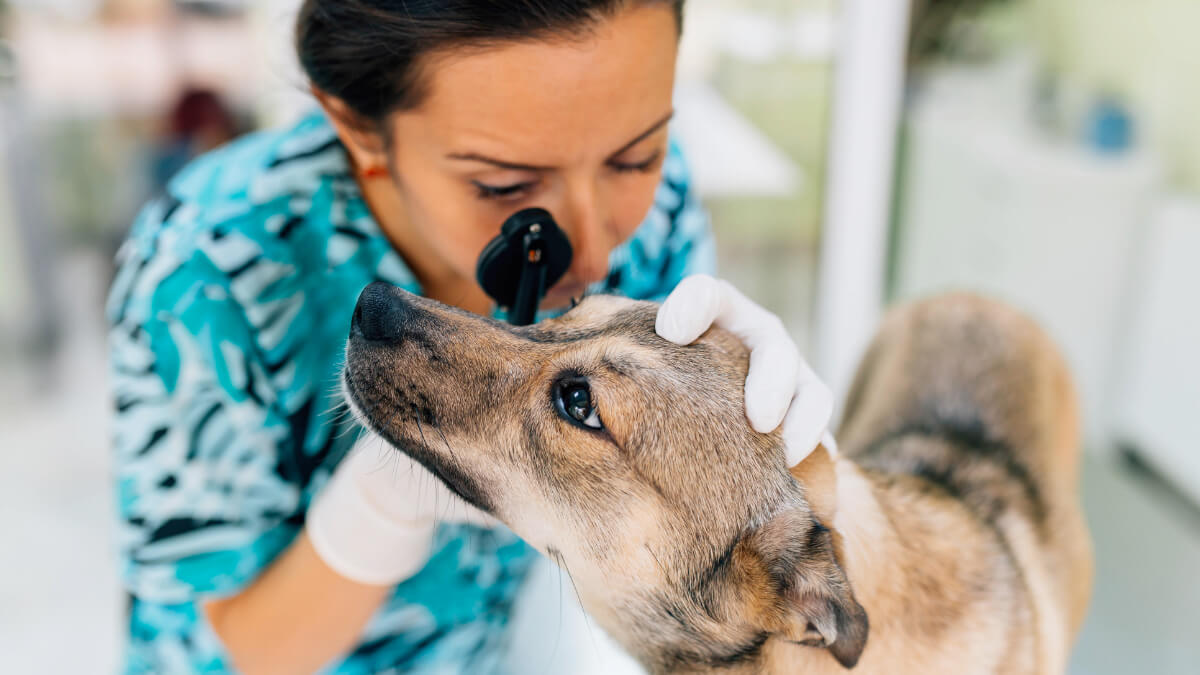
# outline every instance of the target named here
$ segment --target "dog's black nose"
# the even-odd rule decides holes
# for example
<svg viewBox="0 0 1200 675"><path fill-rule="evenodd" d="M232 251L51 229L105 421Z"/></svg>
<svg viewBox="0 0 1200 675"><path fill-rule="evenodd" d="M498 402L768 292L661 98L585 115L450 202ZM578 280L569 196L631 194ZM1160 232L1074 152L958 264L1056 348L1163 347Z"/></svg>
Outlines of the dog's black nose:
<svg viewBox="0 0 1200 675"><path fill-rule="evenodd" d="M352 319L351 332L371 341L395 341L401 338L405 330L405 326L413 316L414 308L404 291L389 284L377 281L370 284L361 292Z"/></svg>

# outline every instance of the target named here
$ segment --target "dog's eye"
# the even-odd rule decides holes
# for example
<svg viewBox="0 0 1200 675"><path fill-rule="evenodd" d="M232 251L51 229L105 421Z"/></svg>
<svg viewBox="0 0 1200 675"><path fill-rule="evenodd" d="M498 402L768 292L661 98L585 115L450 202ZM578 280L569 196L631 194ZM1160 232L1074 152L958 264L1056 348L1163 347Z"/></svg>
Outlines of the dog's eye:
<svg viewBox="0 0 1200 675"><path fill-rule="evenodd" d="M586 383L572 382L560 385L556 399L556 406L561 414L569 420L588 428L597 430L604 429L592 400L590 390Z"/></svg>

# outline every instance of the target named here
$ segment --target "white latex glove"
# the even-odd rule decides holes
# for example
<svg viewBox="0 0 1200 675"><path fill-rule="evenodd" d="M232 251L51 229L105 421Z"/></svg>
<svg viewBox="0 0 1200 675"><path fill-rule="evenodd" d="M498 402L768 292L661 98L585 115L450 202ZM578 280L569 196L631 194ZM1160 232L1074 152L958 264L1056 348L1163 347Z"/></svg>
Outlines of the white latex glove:
<svg viewBox="0 0 1200 675"><path fill-rule="evenodd" d="M347 454L307 512L306 529L317 553L334 571L351 580L370 585L393 585L410 577L422 568L429 556L435 528L438 522L451 522L493 527L498 521L462 500L422 466L375 434L367 432Z"/></svg>
<svg viewBox="0 0 1200 675"><path fill-rule="evenodd" d="M753 428L760 433L770 433L782 423L788 466L794 466L807 457L818 444L823 444L832 454L836 454L836 444L827 430L833 411L833 394L807 364L779 318L747 298L726 281L698 273L682 280L664 302L657 315L656 332L663 338L680 345L691 344L714 324L734 334L752 351L745 389L746 414Z"/></svg>

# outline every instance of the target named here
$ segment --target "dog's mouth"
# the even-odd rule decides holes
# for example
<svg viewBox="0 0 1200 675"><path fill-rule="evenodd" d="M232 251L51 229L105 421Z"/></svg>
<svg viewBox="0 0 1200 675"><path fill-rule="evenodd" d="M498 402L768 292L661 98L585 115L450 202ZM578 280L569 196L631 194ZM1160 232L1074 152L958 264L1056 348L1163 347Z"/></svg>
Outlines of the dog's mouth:
<svg viewBox="0 0 1200 675"><path fill-rule="evenodd" d="M399 438L388 429L378 424L370 406L363 401L356 387L349 362L343 371L342 382L346 400L355 419L368 429L385 440L390 445L419 463L455 494L469 504L489 514L494 515L493 505L478 483L458 465L440 457L423 442ZM402 415L397 415L396 419L408 419ZM439 431L436 437L443 438Z"/></svg>

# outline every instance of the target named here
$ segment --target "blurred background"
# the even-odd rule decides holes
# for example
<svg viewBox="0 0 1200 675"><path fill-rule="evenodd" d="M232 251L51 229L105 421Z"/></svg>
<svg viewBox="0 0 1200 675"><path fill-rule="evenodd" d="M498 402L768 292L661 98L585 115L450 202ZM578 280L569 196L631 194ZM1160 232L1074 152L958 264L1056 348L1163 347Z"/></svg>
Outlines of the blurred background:
<svg viewBox="0 0 1200 675"><path fill-rule="evenodd" d="M1097 574L1092 609L1072 660L1071 673L1200 673L1200 228L1200 1L1182 0L689 0L674 123L717 231L721 273L784 318L818 370L840 392L885 304L948 288L980 289L1032 312L1064 346L1083 396L1087 439L1083 494L1096 546ZM137 210L189 157L251 130L286 123L311 106L288 43L296 0L0 0L0 550L0 648L8 672L104 672L119 664L122 612L112 547L102 302L112 273L112 256Z"/></svg>

